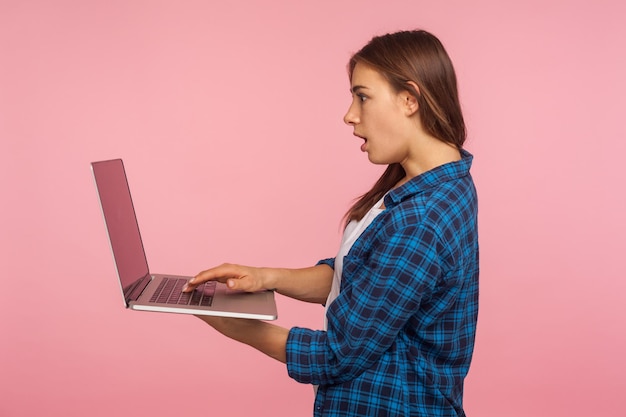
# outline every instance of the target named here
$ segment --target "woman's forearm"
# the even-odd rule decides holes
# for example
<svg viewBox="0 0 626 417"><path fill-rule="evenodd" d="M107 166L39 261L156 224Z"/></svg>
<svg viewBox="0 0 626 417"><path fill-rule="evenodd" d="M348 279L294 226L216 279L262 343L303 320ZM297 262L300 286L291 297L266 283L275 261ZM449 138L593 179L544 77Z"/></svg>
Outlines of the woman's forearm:
<svg viewBox="0 0 626 417"><path fill-rule="evenodd" d="M248 345L277 360L284 363L286 362L286 346L289 330L285 328L265 322L257 320L204 316L197 316L202 320L213 327L219 332L232 339Z"/></svg>
<svg viewBox="0 0 626 417"><path fill-rule="evenodd" d="M303 301L314 303L324 304L330 291L333 275L333 270L329 265L321 264L309 268L293 269L274 269L268 274L267 283L267 287L275 289L280 294Z"/></svg>

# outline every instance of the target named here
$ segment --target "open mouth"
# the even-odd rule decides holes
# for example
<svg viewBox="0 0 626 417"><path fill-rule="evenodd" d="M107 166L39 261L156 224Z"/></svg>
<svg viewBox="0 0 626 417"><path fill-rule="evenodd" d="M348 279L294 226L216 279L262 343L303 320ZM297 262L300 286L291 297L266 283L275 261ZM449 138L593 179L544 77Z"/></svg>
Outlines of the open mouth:
<svg viewBox="0 0 626 417"><path fill-rule="evenodd" d="M364 141L362 145L361 146L360 150L364 152L366 151L367 139L367 138L356 133L354 133L354 137L355 136L363 140Z"/></svg>
<svg viewBox="0 0 626 417"><path fill-rule="evenodd" d="M363 139L363 144L361 146L361 152L365 152L367 147L367 138L364 137L355 133L354 136L357 136L355 137Z"/></svg>
<svg viewBox="0 0 626 417"><path fill-rule="evenodd" d="M365 140L363 141L367 141L367 138L359 134L355 133L353 135L359 138Z"/></svg>

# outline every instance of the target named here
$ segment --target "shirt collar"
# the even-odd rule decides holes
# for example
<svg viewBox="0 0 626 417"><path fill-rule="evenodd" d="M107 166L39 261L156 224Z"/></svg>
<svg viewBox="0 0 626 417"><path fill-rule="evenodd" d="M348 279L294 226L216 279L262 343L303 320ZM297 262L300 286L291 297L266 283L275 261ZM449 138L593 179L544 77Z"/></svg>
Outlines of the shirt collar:
<svg viewBox="0 0 626 417"><path fill-rule="evenodd" d="M462 148L461 153L461 160L448 163L434 168L411 179L406 183L399 187L390 191L385 198L385 206L390 207L395 206L405 199L437 186L445 182L457 179L468 175L474 156Z"/></svg>

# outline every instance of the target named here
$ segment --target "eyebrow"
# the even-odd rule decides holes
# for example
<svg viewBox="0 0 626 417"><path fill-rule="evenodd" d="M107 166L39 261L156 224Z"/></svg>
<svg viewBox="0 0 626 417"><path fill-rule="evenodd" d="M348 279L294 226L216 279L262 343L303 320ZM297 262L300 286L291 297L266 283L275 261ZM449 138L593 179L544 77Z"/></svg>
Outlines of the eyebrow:
<svg viewBox="0 0 626 417"><path fill-rule="evenodd" d="M362 89L367 89L367 87L360 85L354 85L350 90L351 93L355 93Z"/></svg>

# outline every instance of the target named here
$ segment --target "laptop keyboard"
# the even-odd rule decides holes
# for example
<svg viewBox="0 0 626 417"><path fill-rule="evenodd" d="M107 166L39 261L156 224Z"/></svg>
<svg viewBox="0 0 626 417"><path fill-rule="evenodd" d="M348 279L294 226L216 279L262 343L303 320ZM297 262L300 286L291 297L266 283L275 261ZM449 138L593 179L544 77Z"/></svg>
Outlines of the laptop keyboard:
<svg viewBox="0 0 626 417"><path fill-rule="evenodd" d="M193 306L211 306L216 285L216 281L209 281L198 286L194 291L187 293L182 292L183 286L187 283L187 279L177 278L164 278L151 298L150 302L165 304L169 304Z"/></svg>

